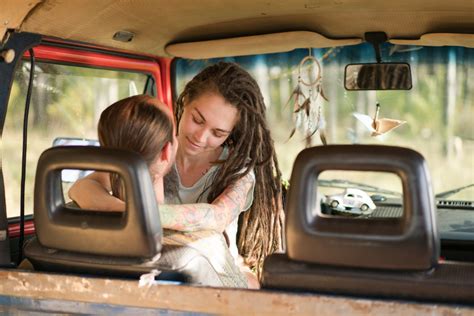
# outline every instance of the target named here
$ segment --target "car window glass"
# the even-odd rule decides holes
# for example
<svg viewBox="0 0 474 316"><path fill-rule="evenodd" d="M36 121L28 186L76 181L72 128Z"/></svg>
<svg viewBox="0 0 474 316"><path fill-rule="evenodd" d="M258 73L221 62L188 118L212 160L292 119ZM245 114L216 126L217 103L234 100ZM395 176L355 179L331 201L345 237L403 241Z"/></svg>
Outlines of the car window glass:
<svg viewBox="0 0 474 316"><path fill-rule="evenodd" d="M36 166L39 156L45 149L51 147L56 138L97 139L97 124L100 114L105 107L118 100L133 95L143 93L147 79L147 74L54 64L36 61L35 71L28 123L28 138L25 197L25 214L31 214L33 210L33 184ZM6 193L6 201L8 218L19 215L23 119L28 85L30 65L29 61L22 61L17 68L11 92L3 134L2 155L2 167Z"/></svg>
<svg viewBox="0 0 474 316"><path fill-rule="evenodd" d="M313 125L317 118L319 106L324 116L320 123L328 144L370 144L408 147L421 153L427 161L431 176L433 191L437 195L438 211L438 223L441 235L474 240L474 221L473 217L474 201L474 126L474 49L462 47L430 47L393 45L387 43L381 46L382 62L405 62L410 64L413 86L411 90L401 91L348 91L344 89L344 67L351 63L375 63L375 54L370 44L364 44L332 48L312 49L312 53L321 65L321 87L325 97L319 94L310 109L314 116ZM236 62L249 71L259 84L267 106L267 117L275 144L280 166L285 180L290 180L291 170L297 154L306 147L323 144L318 130L310 138L303 127L304 122L295 115L295 101L289 99L298 84L298 67L301 60L309 54L308 49L300 49L285 53L224 58L224 60ZM183 90L185 84L204 67L220 59L190 60L180 59L175 63L176 71L175 91L177 95ZM378 119L395 119L403 124L379 136L374 135L371 125L379 103ZM290 137L292 130L296 127L294 135Z"/></svg>

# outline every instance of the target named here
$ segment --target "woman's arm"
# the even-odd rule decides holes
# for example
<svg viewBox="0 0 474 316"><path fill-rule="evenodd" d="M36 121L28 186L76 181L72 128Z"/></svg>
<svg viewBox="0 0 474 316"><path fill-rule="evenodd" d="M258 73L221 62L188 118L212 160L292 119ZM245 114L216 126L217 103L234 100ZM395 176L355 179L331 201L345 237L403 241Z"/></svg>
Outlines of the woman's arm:
<svg viewBox="0 0 474 316"><path fill-rule="evenodd" d="M181 231L214 230L220 232L224 232L228 225L237 218L246 205L248 195L252 193L255 181L253 173L248 173L233 184L226 188L211 204L205 203L174 205L160 205L159 207L162 227Z"/></svg>
<svg viewBox="0 0 474 316"><path fill-rule="evenodd" d="M81 208L85 209L105 211L125 211L125 203L121 200L113 196L109 192L111 187L110 182L109 173L99 172L93 172L93 173L75 182L71 187L68 192L69 197L78 204Z"/></svg>

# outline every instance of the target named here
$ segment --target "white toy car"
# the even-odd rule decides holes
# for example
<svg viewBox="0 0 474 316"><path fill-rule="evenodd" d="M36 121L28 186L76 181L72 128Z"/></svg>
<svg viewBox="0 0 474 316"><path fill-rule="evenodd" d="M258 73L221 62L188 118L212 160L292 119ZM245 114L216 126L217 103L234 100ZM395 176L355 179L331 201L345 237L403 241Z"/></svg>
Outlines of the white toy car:
<svg viewBox="0 0 474 316"><path fill-rule="evenodd" d="M326 197L326 202L331 209L340 212L347 213L355 215L368 215L372 213L376 208L376 206L370 197L367 193L359 189L352 188L348 188L340 194L330 195Z"/></svg>

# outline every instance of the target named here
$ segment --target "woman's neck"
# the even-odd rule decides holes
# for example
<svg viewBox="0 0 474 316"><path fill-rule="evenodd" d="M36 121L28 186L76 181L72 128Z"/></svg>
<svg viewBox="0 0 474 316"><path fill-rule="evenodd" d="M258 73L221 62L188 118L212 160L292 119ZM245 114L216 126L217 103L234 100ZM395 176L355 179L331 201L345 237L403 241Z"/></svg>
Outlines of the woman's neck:
<svg viewBox="0 0 474 316"><path fill-rule="evenodd" d="M215 150L207 152L202 153L198 155L191 155L193 156L186 155L178 150L176 161L177 170L179 175L180 182L183 186L187 187L191 187L208 172L211 167L213 162L219 159L222 152L222 147L220 147Z"/></svg>
<svg viewBox="0 0 474 316"><path fill-rule="evenodd" d="M222 146L214 150L205 152L195 155L188 155L183 151L181 151L178 147L178 151L176 157L176 162L178 169L183 170L188 170L210 165L214 161L218 160L222 152Z"/></svg>

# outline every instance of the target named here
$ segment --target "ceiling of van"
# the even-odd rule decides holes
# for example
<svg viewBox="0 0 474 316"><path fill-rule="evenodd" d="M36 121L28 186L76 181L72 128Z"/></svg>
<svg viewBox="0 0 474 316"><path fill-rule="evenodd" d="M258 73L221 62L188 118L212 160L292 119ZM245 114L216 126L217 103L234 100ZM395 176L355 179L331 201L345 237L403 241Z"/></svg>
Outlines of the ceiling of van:
<svg viewBox="0 0 474 316"><path fill-rule="evenodd" d="M237 55L290 50L300 47L324 47L355 44L369 31L385 31L390 39L401 40L405 44L423 44L422 34L435 33L427 38L429 45L442 45L444 40L449 39L456 44L463 46L473 45L474 23L474 0L399 0L395 1L351 0L242 0L236 1L214 0L185 0L175 1L153 0L120 1L112 0L45 0L33 5L37 1L19 0L1 0L5 10L0 10L0 21L8 19L2 15L15 13L22 18L22 22L8 27L64 39L85 42L109 47L161 56L214 57L230 54ZM135 34L131 42L122 42L112 39L117 31L126 31ZM19 12L20 4L31 9L29 13ZM442 34L438 43L436 33ZM259 39L258 35L267 35Z"/></svg>

